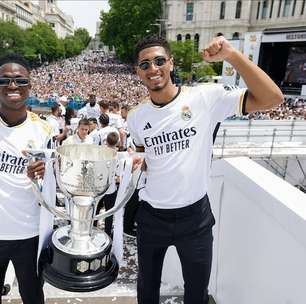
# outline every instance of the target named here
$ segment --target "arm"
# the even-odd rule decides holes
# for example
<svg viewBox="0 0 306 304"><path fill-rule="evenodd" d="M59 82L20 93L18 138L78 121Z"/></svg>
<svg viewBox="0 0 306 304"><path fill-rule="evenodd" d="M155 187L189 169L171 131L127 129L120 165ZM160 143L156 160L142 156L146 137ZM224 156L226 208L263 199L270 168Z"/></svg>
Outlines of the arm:
<svg viewBox="0 0 306 304"><path fill-rule="evenodd" d="M203 59L209 62L226 61L230 63L242 77L246 84L248 89L248 96L246 102L246 112L253 112L261 110L267 110L279 105L279 104L283 102L284 96L278 87L266 73L253 63L243 54L231 46L229 42L224 37L220 36L213 39L211 43L203 50Z"/></svg>

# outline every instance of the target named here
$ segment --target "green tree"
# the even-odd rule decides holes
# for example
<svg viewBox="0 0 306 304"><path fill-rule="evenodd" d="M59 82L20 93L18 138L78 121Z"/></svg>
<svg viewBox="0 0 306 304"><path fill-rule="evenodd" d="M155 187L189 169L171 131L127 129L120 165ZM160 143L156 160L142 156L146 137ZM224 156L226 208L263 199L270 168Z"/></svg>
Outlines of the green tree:
<svg viewBox="0 0 306 304"><path fill-rule="evenodd" d="M78 28L74 33L74 37L78 39L82 42L83 46L83 48L86 48L90 42L91 40L91 38L88 32L85 28Z"/></svg>
<svg viewBox="0 0 306 304"><path fill-rule="evenodd" d="M186 40L184 41L180 41L170 42L171 49L177 69L179 77L184 81L191 80L193 74L195 74L198 79L205 76L211 76L220 75L222 72L222 62L214 63L210 64L203 61L202 54L195 51L194 46L194 41L190 40Z"/></svg>
<svg viewBox="0 0 306 304"><path fill-rule="evenodd" d="M65 51L65 55L68 59L68 57L72 57L80 54L83 48L83 44L82 43L79 39L74 36L68 36L63 40Z"/></svg>
<svg viewBox="0 0 306 304"><path fill-rule="evenodd" d="M60 41L57 37L55 32L48 23L38 22L30 28L26 30L26 43L25 52L31 53L32 52L37 55L40 54L43 61L52 61L59 58L63 56L63 48L61 45Z"/></svg>
<svg viewBox="0 0 306 304"><path fill-rule="evenodd" d="M3 55L9 52L22 53L23 53L23 49L25 42L24 35L24 31L13 22L6 22L0 21L0 55Z"/></svg>
<svg viewBox="0 0 306 304"><path fill-rule="evenodd" d="M134 47L138 40L148 34L148 31L152 33L159 33L159 28L153 25L160 16L161 14L161 7L160 0L152 0L148 1L140 0L109 0L110 9L108 13L102 12L100 17L101 21L100 33L100 37L104 44L115 47L117 56L123 61L130 62L133 60L133 55Z"/></svg>
<svg viewBox="0 0 306 304"><path fill-rule="evenodd" d="M185 40L187 41L170 42L171 50L172 53L174 58L175 64L175 65L178 69L179 76L184 80L186 80L190 79L193 71L193 65L202 61L202 57L200 53L196 52L194 49L194 42L191 40Z"/></svg>
<svg viewBox="0 0 306 304"><path fill-rule="evenodd" d="M209 79L209 76L216 76L217 74L214 69L212 65L207 63L204 63L204 62L198 66L194 68L194 71L197 77L197 79L207 76L208 76Z"/></svg>
<svg viewBox="0 0 306 304"><path fill-rule="evenodd" d="M213 65L212 66L217 75L221 75L222 74L223 62L216 62L211 64Z"/></svg>

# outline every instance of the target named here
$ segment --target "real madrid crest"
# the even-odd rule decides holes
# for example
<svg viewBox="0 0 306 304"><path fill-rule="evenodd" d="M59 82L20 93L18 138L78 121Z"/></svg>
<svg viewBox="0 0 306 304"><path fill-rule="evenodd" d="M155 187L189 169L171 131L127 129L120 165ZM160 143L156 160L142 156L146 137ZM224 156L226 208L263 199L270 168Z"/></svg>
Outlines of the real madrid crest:
<svg viewBox="0 0 306 304"><path fill-rule="evenodd" d="M183 106L182 109L181 118L186 121L190 120L192 117L192 112L191 112L189 107L187 106Z"/></svg>
<svg viewBox="0 0 306 304"><path fill-rule="evenodd" d="M234 68L230 66L227 66L225 69L225 75L228 76L232 76L234 73Z"/></svg>

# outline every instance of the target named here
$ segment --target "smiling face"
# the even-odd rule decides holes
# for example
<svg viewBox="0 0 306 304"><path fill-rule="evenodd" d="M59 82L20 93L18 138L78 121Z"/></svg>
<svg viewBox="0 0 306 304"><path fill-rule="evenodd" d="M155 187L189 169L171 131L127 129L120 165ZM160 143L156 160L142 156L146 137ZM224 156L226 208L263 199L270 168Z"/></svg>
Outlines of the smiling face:
<svg viewBox="0 0 306 304"><path fill-rule="evenodd" d="M15 81L11 81L9 85L5 86L0 86L0 112L26 112L26 107L25 103L29 95L30 88L30 84L23 86L17 86ZM14 63L8 63L0 66L0 78L29 78L29 73L27 69L21 65Z"/></svg>
<svg viewBox="0 0 306 304"><path fill-rule="evenodd" d="M140 51L138 57L138 65L142 63L147 61L149 63L147 69L143 70L137 65L137 73L140 78L149 91L155 92L162 91L172 85L170 73L173 69L173 59L168 55L163 47L159 46L155 46L147 48ZM158 60L161 58L165 58L167 60ZM163 64L159 66L162 62Z"/></svg>

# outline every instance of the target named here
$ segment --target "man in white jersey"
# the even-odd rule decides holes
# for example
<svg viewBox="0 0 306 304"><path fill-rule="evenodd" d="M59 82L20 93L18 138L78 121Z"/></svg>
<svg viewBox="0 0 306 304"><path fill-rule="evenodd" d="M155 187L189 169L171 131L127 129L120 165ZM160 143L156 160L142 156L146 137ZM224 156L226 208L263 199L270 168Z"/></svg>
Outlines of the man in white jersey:
<svg viewBox="0 0 306 304"><path fill-rule="evenodd" d="M89 97L89 99L85 106L79 110L77 116L81 118L89 118L93 117L97 119L98 119L101 113L100 108L100 107L96 102L96 95L94 94L90 94Z"/></svg>
<svg viewBox="0 0 306 304"><path fill-rule="evenodd" d="M65 140L63 141L63 145L72 144L93 144L93 138L89 136L89 132L90 124L89 120L85 118L81 119L80 119L76 133L70 136Z"/></svg>
<svg viewBox="0 0 306 304"><path fill-rule="evenodd" d="M49 124L52 130L52 142L56 145L58 145L66 136L68 132L68 128L64 127L64 129L61 125L60 120L60 107L56 102L51 108L51 115L47 116L46 120Z"/></svg>
<svg viewBox="0 0 306 304"><path fill-rule="evenodd" d="M94 144L99 145L100 141L100 138L98 134L98 123L97 119L92 117L88 119L89 123L89 137L91 137L93 141Z"/></svg>
<svg viewBox="0 0 306 304"><path fill-rule="evenodd" d="M44 304L44 297L42 287L37 274L37 256L39 225L39 206L34 194L29 177L42 176L44 172L44 163L40 161L29 164L29 160L23 155L22 151L29 148L38 149L46 148L51 136L51 129L47 123L39 118L35 113L27 112L25 101L29 97L30 83L30 68L24 58L18 55L11 54L0 58L0 183L1 187L0 198L0 290L2 290L9 260L13 263L18 283L20 295L24 304Z"/></svg>
<svg viewBox="0 0 306 304"><path fill-rule="evenodd" d="M102 113L99 118L100 125L101 127L98 132L98 135L100 139L99 142L100 145L106 145L106 139L109 133L113 132L118 134L118 136L120 136L117 128L112 126L109 126L110 119L108 114Z"/></svg>
<svg viewBox="0 0 306 304"><path fill-rule="evenodd" d="M146 37L136 45L135 56L137 73L149 92L150 98L131 111L128 116L128 127L138 151L144 151L147 169L146 186L138 192L141 200L139 209L136 215L139 272L138 277L138 304L159 304L159 293L163 260L168 247L174 244L179 255L185 284L184 304L208 304L207 288L211 269L212 249L212 228L214 221L207 195L208 182L212 151L213 132L217 123L234 114L268 109L282 102L283 96L280 90L264 72L238 51L234 49L224 37L215 37L203 52L203 59L209 62L226 60L237 70L247 85L249 89L225 90L223 86L216 84L184 88L176 87L171 80L170 74L174 66L168 43L160 37Z"/></svg>

